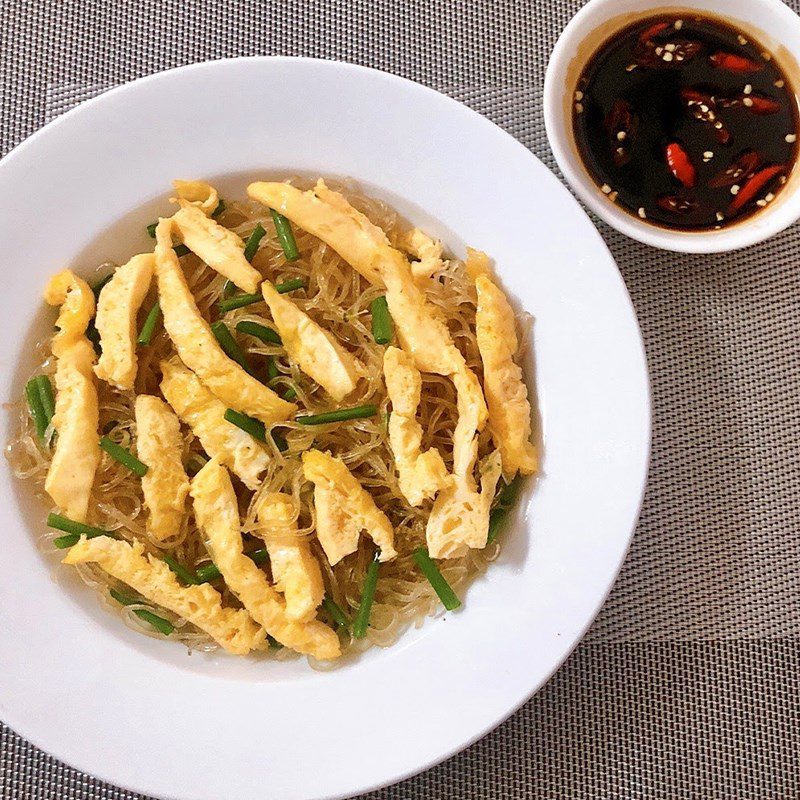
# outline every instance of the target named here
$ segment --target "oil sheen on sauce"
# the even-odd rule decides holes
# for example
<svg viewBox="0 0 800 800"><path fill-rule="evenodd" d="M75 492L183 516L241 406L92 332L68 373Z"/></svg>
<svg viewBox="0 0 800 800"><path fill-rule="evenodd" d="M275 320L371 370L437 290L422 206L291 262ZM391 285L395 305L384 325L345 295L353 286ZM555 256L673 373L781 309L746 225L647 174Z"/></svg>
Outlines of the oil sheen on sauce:
<svg viewBox="0 0 800 800"><path fill-rule="evenodd" d="M718 229L759 211L776 198L797 159L798 109L793 89L773 57L746 33L712 18L674 15L646 18L624 29L603 44L593 56L580 79L573 102L573 125L577 146L589 172L607 198L642 219L677 230Z"/></svg>

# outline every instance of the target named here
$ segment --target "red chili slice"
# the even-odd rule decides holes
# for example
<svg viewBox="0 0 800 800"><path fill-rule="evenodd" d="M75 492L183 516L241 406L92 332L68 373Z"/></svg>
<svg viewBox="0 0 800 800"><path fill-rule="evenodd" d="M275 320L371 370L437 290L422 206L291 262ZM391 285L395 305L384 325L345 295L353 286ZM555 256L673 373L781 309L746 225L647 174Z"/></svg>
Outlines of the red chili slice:
<svg viewBox="0 0 800 800"><path fill-rule="evenodd" d="M717 115L717 103L715 98L710 95L695 88L686 87L681 90L681 98L688 112L694 119L712 126L715 137L722 144L727 144L731 138L731 134Z"/></svg>
<svg viewBox="0 0 800 800"><path fill-rule="evenodd" d="M760 71L764 68L764 64L736 54L721 51L713 54L709 57L709 61L713 66L730 71L739 72L755 72Z"/></svg>
<svg viewBox="0 0 800 800"><path fill-rule="evenodd" d="M760 167L763 162L762 156L755 151L745 151L726 169L719 173L708 182L709 188L718 188L729 187L742 180L747 178Z"/></svg>
<svg viewBox="0 0 800 800"><path fill-rule="evenodd" d="M656 200L659 207L667 212L679 214L687 214L699 207L699 202L692 198L681 197L677 195L659 195Z"/></svg>
<svg viewBox="0 0 800 800"><path fill-rule="evenodd" d="M696 183L696 170L689 157L685 149L678 143L672 142L666 146L666 160L670 170L674 177L686 188L693 188Z"/></svg>
<svg viewBox="0 0 800 800"><path fill-rule="evenodd" d="M639 41L643 43L648 42L661 33L663 33L666 29L670 27L670 23L666 22L659 22L654 24L653 24L644 30L639 36Z"/></svg>
<svg viewBox="0 0 800 800"><path fill-rule="evenodd" d="M637 135L639 121L638 116L629 102L618 97L606 118L605 123L615 165L620 168L630 160L630 151Z"/></svg>
<svg viewBox="0 0 800 800"><path fill-rule="evenodd" d="M745 95L742 101L744 106L753 113L759 115L770 115L778 112L782 109L780 103L769 97L762 95ZM748 98L753 101L751 105L744 101Z"/></svg>
<svg viewBox="0 0 800 800"><path fill-rule="evenodd" d="M739 211L748 203L757 197L760 192L776 177L787 169L783 165L774 165L761 170L748 179L734 198L730 207L732 211Z"/></svg>

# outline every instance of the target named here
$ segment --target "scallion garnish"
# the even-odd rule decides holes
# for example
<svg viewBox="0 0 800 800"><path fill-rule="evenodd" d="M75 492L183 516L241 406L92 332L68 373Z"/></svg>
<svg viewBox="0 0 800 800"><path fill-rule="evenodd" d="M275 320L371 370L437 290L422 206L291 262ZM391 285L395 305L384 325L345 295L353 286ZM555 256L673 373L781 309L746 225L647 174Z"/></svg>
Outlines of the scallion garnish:
<svg viewBox="0 0 800 800"><path fill-rule="evenodd" d="M150 344L157 324L161 314L160 302L156 301L148 313L143 324L137 340L138 346L146 346Z"/></svg>
<svg viewBox="0 0 800 800"><path fill-rule="evenodd" d="M150 237L155 239L156 235L156 229L158 224L158 220L146 226L147 233Z"/></svg>
<svg viewBox="0 0 800 800"><path fill-rule="evenodd" d="M96 299L98 298L102 290L110 281L113 277L114 273L112 272L101 279L97 282L91 287Z"/></svg>
<svg viewBox="0 0 800 800"><path fill-rule="evenodd" d="M229 408L224 413L224 419L252 436L261 442L266 443L266 426L259 420Z"/></svg>
<svg viewBox="0 0 800 800"><path fill-rule="evenodd" d="M43 442L48 424L43 407L38 384L37 378L32 378L27 383L25 387L25 392L30 414L38 436Z"/></svg>
<svg viewBox="0 0 800 800"><path fill-rule="evenodd" d="M185 244L180 244L173 247L175 254L179 257L189 254L191 251Z"/></svg>
<svg viewBox="0 0 800 800"><path fill-rule="evenodd" d="M166 619L144 609L136 609L133 613L141 619L147 622L164 635L169 636L174 630L174 626ZM108 592L112 598L125 607L143 602L139 599L125 594L112 587Z"/></svg>
<svg viewBox="0 0 800 800"><path fill-rule="evenodd" d="M55 412L55 400L51 382L48 376L40 375L36 377L38 391L47 424L49 425Z"/></svg>
<svg viewBox="0 0 800 800"><path fill-rule="evenodd" d="M289 387L282 397L288 402L294 401L297 397L297 393L294 387Z"/></svg>
<svg viewBox="0 0 800 800"><path fill-rule="evenodd" d="M174 556L168 554L163 557L163 559L170 569L184 584L191 585L196 585L200 583L199 579L191 572L174 558Z"/></svg>
<svg viewBox="0 0 800 800"><path fill-rule="evenodd" d="M326 595L323 600L322 605L323 608L335 624L338 627L347 629L349 625L349 620L340 607L333 599Z"/></svg>
<svg viewBox="0 0 800 800"><path fill-rule="evenodd" d="M413 557L415 562L431 585L447 610L451 611L456 609L461 606L461 602L441 573L425 547L421 547L413 552Z"/></svg>
<svg viewBox="0 0 800 800"><path fill-rule="evenodd" d="M197 568L196 575L198 583L205 583L214 581L222 577L220 570L212 561ZM246 554L258 566L265 564L269 559L267 550L262 548Z"/></svg>
<svg viewBox="0 0 800 800"><path fill-rule="evenodd" d="M267 356L266 363L267 372L267 376L268 382L272 381L280 375L275 359L271 356Z"/></svg>
<svg viewBox="0 0 800 800"><path fill-rule="evenodd" d="M88 538L94 538L100 536L114 536L109 531L77 522L58 514L50 513L47 518L47 525L54 529L66 532L69 535L57 538L52 542L58 549L64 549L72 546L78 542L81 536L85 536Z"/></svg>
<svg viewBox="0 0 800 800"><path fill-rule="evenodd" d="M211 325L211 329L224 352L250 374L253 375L253 369L244 352L233 337L225 323L221 321L217 321Z"/></svg>
<svg viewBox="0 0 800 800"><path fill-rule="evenodd" d="M236 293L237 289L236 285L229 279L224 282L223 286L222 293L223 298L227 298L231 297Z"/></svg>
<svg viewBox="0 0 800 800"><path fill-rule="evenodd" d="M375 342L379 344L387 344L391 342L393 333L393 326L391 316L388 309L387 299L385 295L381 295L373 300L371 304L372 326L372 332Z"/></svg>
<svg viewBox="0 0 800 800"><path fill-rule="evenodd" d="M278 239L284 252L285 257L287 261L293 261L299 259L299 253L291 225L288 219L273 209L270 209L271 216L275 226Z"/></svg>
<svg viewBox="0 0 800 800"><path fill-rule="evenodd" d="M305 288L305 281L300 278L295 278L276 285L275 288L278 293L283 294L291 292L300 289Z"/></svg>
<svg viewBox="0 0 800 800"><path fill-rule="evenodd" d="M489 528L487 538L487 545L492 543L495 539L507 516L508 512L515 502L519 487L520 481L519 475L510 483L505 485L498 495L496 504L490 514Z"/></svg>
<svg viewBox="0 0 800 800"><path fill-rule="evenodd" d="M367 571L359 607L353 626L353 636L357 639L364 638L368 629L371 609L374 600L374 596L378 578L379 563L376 557L370 564Z"/></svg>
<svg viewBox="0 0 800 800"><path fill-rule="evenodd" d="M220 313L226 313L232 310L249 306L259 302L263 302L265 298L259 293L243 294L234 296L221 300L217 303L217 307Z"/></svg>
<svg viewBox="0 0 800 800"><path fill-rule="evenodd" d="M267 232L259 222L245 243L244 255L247 261L251 262L257 251L261 240Z"/></svg>
<svg viewBox="0 0 800 800"><path fill-rule="evenodd" d="M100 447L106 452L115 460L136 474L137 476L142 477L147 473L148 467L131 453L130 451L114 442L105 435L100 440Z"/></svg>
<svg viewBox="0 0 800 800"><path fill-rule="evenodd" d="M224 199L219 199L217 206L210 216L213 218L217 218L220 214L224 212L226 205Z"/></svg>
<svg viewBox="0 0 800 800"><path fill-rule="evenodd" d="M368 404L351 408L339 409L314 415L300 416L296 418L296 422L305 425L319 425L356 419L364 419L377 415L377 407L373 404Z"/></svg>
<svg viewBox="0 0 800 800"><path fill-rule="evenodd" d="M266 344L282 345L282 341L280 335L273 329L255 322L247 321L242 321L237 323L236 328L237 332L253 336Z"/></svg>

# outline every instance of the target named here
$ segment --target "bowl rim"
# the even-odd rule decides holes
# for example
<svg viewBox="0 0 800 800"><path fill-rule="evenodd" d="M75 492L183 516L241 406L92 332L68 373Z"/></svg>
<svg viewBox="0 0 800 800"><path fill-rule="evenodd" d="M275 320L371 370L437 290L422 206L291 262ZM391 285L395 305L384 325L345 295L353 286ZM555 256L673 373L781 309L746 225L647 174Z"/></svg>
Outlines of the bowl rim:
<svg viewBox="0 0 800 800"><path fill-rule="evenodd" d="M702 11L732 21L735 26L740 21L735 11L731 12L722 0L683 0L679 2L661 2L650 0L589 0L568 22L555 44L546 69L543 96L543 110L547 137L558 166L575 194L591 211L616 230L635 240L661 249L691 254L709 254L733 251L762 242L785 229L800 219L800 158L793 166L789 181L779 194L780 201L735 224L716 231L686 231L672 230L638 218L607 199L600 191L576 151L572 134L572 121L565 119L564 93L572 93L575 87L564 85L575 72L575 61L585 62L595 49L587 49L586 58L577 59L575 55L597 27L620 19L621 27L637 17L658 13ZM779 18L786 32L780 40L759 30L754 35L774 52L779 48L793 61L800 59L800 17L780 0L746 0L761 12ZM789 63L783 67L788 76L795 74ZM790 46L790 31L797 39L795 46Z"/></svg>

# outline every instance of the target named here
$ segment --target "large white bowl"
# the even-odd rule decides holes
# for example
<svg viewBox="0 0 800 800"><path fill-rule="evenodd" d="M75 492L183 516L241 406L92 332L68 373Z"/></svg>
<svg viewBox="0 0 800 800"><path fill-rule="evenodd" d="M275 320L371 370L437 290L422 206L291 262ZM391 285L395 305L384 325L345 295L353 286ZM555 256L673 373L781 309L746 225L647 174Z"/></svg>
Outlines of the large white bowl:
<svg viewBox="0 0 800 800"><path fill-rule="evenodd" d="M0 162L0 250L5 261L0 310L6 332L0 343L0 365L6 400L17 400L32 365L30 346L54 321L39 299L47 276L67 264L85 273L100 262L152 246L143 228L162 209L172 177L208 177L228 195L242 192L246 179L300 172L355 177L365 189L394 203L408 218L440 235L457 254L469 243L493 254L505 285L518 304L535 315L535 373L546 452L543 478L523 500L505 535L504 554L468 592L463 610L426 623L389 650L374 650L332 672L314 672L301 660L280 664L197 654L134 634L100 607L69 571L36 549L43 515L3 464L0 482L1 571L0 594L0 718L43 749L84 771L149 795L193 800L342 797L393 782L440 761L480 737L528 699L564 660L595 616L617 573L635 525L645 482L649 443L649 397L645 359L636 319L619 273L602 240L568 192L524 147L482 117L440 94L399 78L346 64L309 60L256 58L207 63L156 75L105 94L49 125ZM8 438L9 418L3 415L2 436Z"/></svg>

